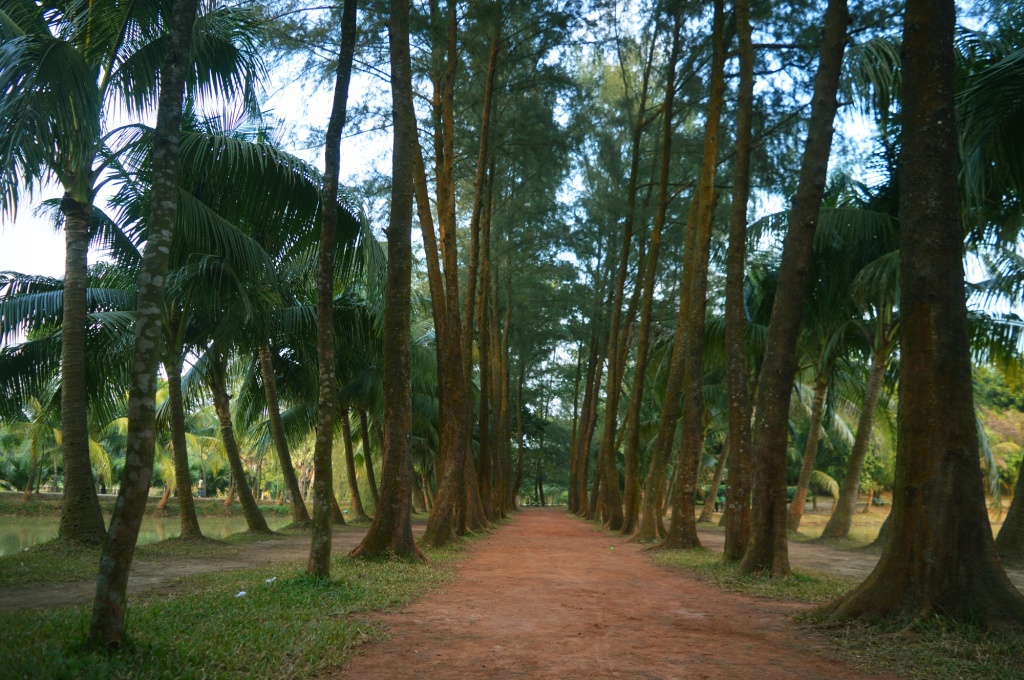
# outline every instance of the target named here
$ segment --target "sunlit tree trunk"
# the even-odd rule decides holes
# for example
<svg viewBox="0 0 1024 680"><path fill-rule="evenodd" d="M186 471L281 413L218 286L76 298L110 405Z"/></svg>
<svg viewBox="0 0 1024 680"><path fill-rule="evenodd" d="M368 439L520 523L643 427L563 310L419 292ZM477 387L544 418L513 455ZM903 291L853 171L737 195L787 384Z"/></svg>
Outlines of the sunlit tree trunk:
<svg viewBox="0 0 1024 680"><path fill-rule="evenodd" d="M168 402L170 406L170 421L172 452L178 497L180 520L180 537L187 540L201 538L202 534L198 521L195 505L191 491L191 476L189 467L185 427L185 416L182 392L181 375L182 364L180 358L163 361L168 385Z"/></svg>
<svg viewBox="0 0 1024 680"><path fill-rule="evenodd" d="M367 478L367 482L371 492L375 508L379 505L380 499L372 460L370 431L366 409L360 407L358 410L360 425L360 429L363 445L363 452L364 466Z"/></svg>
<svg viewBox="0 0 1024 680"><path fill-rule="evenodd" d="M363 507L357 479L353 448L350 415L350 409L346 407L341 412L340 416L345 452L347 480L351 497L351 508L354 521L361 522L369 520Z"/></svg>
<svg viewBox="0 0 1024 680"><path fill-rule="evenodd" d="M410 0L390 0L390 15L388 19L394 130L392 161L391 209L387 234L388 258L385 300L383 389L384 395L384 427L381 501L373 522L360 545L350 553L354 557L373 557L387 555L424 557L413 539L411 520L412 467L411 460L412 415L410 338L413 189L414 156L417 152L417 126L414 112L409 38Z"/></svg>
<svg viewBox="0 0 1024 680"><path fill-rule="evenodd" d="M785 477L789 408L797 360L796 347L802 316L811 252L827 176L842 59L846 44L849 16L846 0L829 0L825 14L822 41L811 104L811 112L797 190L793 198L779 273L778 284L767 335L765 355L757 395L757 416L753 432L753 504L751 522L751 540L739 567L743 573L768 572L775 576L788 575L790 571L786 533L786 510Z"/></svg>
<svg viewBox="0 0 1024 680"><path fill-rule="evenodd" d="M88 638L88 645L93 648L117 649L125 644L126 589L133 556L148 496L155 452L157 370L164 339L164 288L177 213L178 177L178 149L185 80L197 7L196 0L176 0L171 11L167 49L162 68L152 163L152 199L145 252L138 281L136 325L128 409L128 434L124 469L120 491L101 556ZM75 509L89 509L94 503L99 511L95 490L90 486L93 501ZM85 431L85 465L89 466L88 435ZM65 373L63 377L64 390L72 377ZM64 431L65 443L71 433ZM80 328L84 333L84 314ZM84 369L80 377L84 386ZM66 324L74 321L65 317Z"/></svg>

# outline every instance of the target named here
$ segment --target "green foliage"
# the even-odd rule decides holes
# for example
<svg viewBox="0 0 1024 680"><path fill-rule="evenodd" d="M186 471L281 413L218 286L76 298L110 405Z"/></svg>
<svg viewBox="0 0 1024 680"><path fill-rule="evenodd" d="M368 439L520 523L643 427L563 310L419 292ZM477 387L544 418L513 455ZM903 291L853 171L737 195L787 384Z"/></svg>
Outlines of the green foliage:
<svg viewBox="0 0 1024 680"><path fill-rule="evenodd" d="M410 561L352 561L340 555L332 558L331 579L317 580L303 575L300 564L276 565L241 571L208 574L183 579L173 595L152 595L133 598L128 615L131 622L130 641L123 653L87 652L83 647L90 609L32 611L0 614L0 624L8 632L0 652L0 664L7 677L148 678L236 678L307 677L341 667L356 646L386 634L381 625L364 616L369 612L401 606L452 579L456 550L429 551L429 563ZM187 625L189 634L182 637L182 624Z"/></svg>

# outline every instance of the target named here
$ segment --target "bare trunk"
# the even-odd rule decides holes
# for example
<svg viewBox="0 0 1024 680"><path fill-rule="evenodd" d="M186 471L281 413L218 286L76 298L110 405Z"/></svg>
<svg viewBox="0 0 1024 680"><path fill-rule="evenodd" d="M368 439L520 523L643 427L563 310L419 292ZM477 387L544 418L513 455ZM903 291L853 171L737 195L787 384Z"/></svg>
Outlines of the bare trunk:
<svg viewBox="0 0 1024 680"><path fill-rule="evenodd" d="M901 54L903 78L902 137L900 156L900 336L899 433L891 525L887 542L874 571L862 585L830 606L835 617L898 617L907 620L941 615L989 627L1024 627L1024 596L1012 586L996 555L983 493L974 409L962 255L963 239L957 177L958 149L954 97L954 48L955 8L952 0L907 0Z"/></svg>
<svg viewBox="0 0 1024 680"><path fill-rule="evenodd" d="M851 451L846 474L832 514L822 533L822 538L845 538L849 535L859 491L861 477L870 443L877 403L881 393L888 355L888 348L874 351L872 356L868 379L854 443Z"/></svg>
<svg viewBox="0 0 1024 680"><path fill-rule="evenodd" d="M351 557L373 557L384 555L424 557L413 539L411 521L411 489L412 483L411 445L412 425L410 334L412 246L411 229L413 206L413 172L414 156L417 152L417 128L413 104L411 64L409 42L410 0L390 0L389 35L394 129L391 207L387 236L388 244L387 280L385 298L383 386L384 398L384 427L381 502L373 522L359 546L351 552Z"/></svg>
<svg viewBox="0 0 1024 680"><path fill-rule="evenodd" d="M785 464L788 441L788 415L797 358L796 347L803 310L809 264L827 173L837 102L837 93L849 17L846 0L829 0L825 14L822 44L814 86L808 132L796 194L793 199L779 274L778 285L767 335L765 355L757 395L757 415L753 435L753 506L750 544L740 564L742 573L769 572L775 577L790 574L786 530Z"/></svg>
<svg viewBox="0 0 1024 680"><path fill-rule="evenodd" d="M292 519L294 524L308 524L310 519L293 466L281 416L274 369L272 359L273 353L268 342L262 341L258 349L258 357L267 405L268 420L281 472L292 501Z"/></svg>
<svg viewBox="0 0 1024 680"><path fill-rule="evenodd" d="M750 188L750 174L754 73L750 0L737 0L734 5L739 57L739 75L733 189L727 257L727 273L725 301L726 359L730 453L731 458L725 511L723 517L726 529L724 560L731 562L739 561L745 552L749 540L751 472L751 411L748 373L746 363L745 329L746 323L744 293L747 210Z"/></svg>
<svg viewBox="0 0 1024 680"><path fill-rule="evenodd" d="M181 385L181 359L164 361L164 365L168 383L168 397L171 414L170 420L172 451L179 505L181 538L186 540L201 538L202 534L199 524L191 491L191 476L189 467L185 427L185 418Z"/></svg>
<svg viewBox="0 0 1024 680"><path fill-rule="evenodd" d="M371 452L371 441L367 413L364 408L359 408L358 411L360 423L360 429L363 445L363 452L364 466L367 478L368 485L370 489L374 504L374 508L378 507L380 501L378 488L376 481Z"/></svg>
<svg viewBox="0 0 1024 680"><path fill-rule="evenodd" d="M340 417L345 450L347 479L351 498L351 509L353 516L353 521L362 522L369 521L362 504L356 472L352 439L350 416L350 411L347 407L342 410Z"/></svg>
<svg viewBox="0 0 1024 680"><path fill-rule="evenodd" d="M102 543L106 534L103 517L96 492L89 454L89 436L87 418L88 405L85 352L87 317L87 276L88 220L92 205L81 204L66 194L60 207L65 217L66 258L63 303L61 378L61 448L63 460L64 487L58 535L59 539L91 544ZM116 635L118 645L122 634L119 630Z"/></svg>
<svg viewBox="0 0 1024 680"><path fill-rule="evenodd" d="M333 324L334 280L337 243L338 207L337 198L340 169L340 141L347 117L347 99L357 36L357 0L344 0L341 23L341 37L332 106L325 137L325 167L323 183L321 225L317 282L317 332L318 400L316 434L313 459L315 472L312 534L306 572L318 578L329 577L332 535L331 518L338 519L340 510L335 513L336 501L333 494L332 460L335 422L338 416L337 389Z"/></svg>
<svg viewBox="0 0 1024 680"><path fill-rule="evenodd" d="M796 532L799 527L805 508L811 476L815 468L817 451L820 438L825 399L827 391L827 384L825 375L819 375L815 382L809 427L800 474L794 498L789 507L788 530Z"/></svg>
<svg viewBox="0 0 1024 680"><path fill-rule="evenodd" d="M718 489L720 486L729 452L728 442L726 443L717 461L709 493L705 498L704 505L701 514L698 519L699 522L705 522L709 523L713 521L714 506L716 502Z"/></svg>

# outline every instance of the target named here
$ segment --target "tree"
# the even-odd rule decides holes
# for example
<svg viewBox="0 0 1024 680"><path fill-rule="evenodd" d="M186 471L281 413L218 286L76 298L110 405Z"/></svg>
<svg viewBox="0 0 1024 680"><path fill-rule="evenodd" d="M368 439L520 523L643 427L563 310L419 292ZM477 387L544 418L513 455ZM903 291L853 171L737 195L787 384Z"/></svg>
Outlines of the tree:
<svg viewBox="0 0 1024 680"><path fill-rule="evenodd" d="M388 26L392 82L392 94L394 129L391 215L388 228L388 258L384 329L384 426L381 500L373 522L360 544L351 553L351 557L373 557L385 554L423 557L412 536L411 511L412 462L411 457L412 411L410 352L411 228L413 205L413 168L417 130L413 101L409 37L410 5L408 0L391 0Z"/></svg>

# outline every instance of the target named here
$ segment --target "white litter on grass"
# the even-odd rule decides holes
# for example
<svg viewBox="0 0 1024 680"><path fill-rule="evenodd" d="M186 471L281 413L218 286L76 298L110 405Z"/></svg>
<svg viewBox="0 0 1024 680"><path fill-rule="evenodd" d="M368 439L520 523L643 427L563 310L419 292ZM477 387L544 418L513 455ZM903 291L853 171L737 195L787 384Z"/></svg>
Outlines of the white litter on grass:
<svg viewBox="0 0 1024 680"><path fill-rule="evenodd" d="M265 582L267 584L272 584L277 580L277 576L266 579Z"/></svg>
<svg viewBox="0 0 1024 680"><path fill-rule="evenodd" d="M247 595L246 591L241 591L235 596L236 598L240 597L244 597Z"/></svg>

